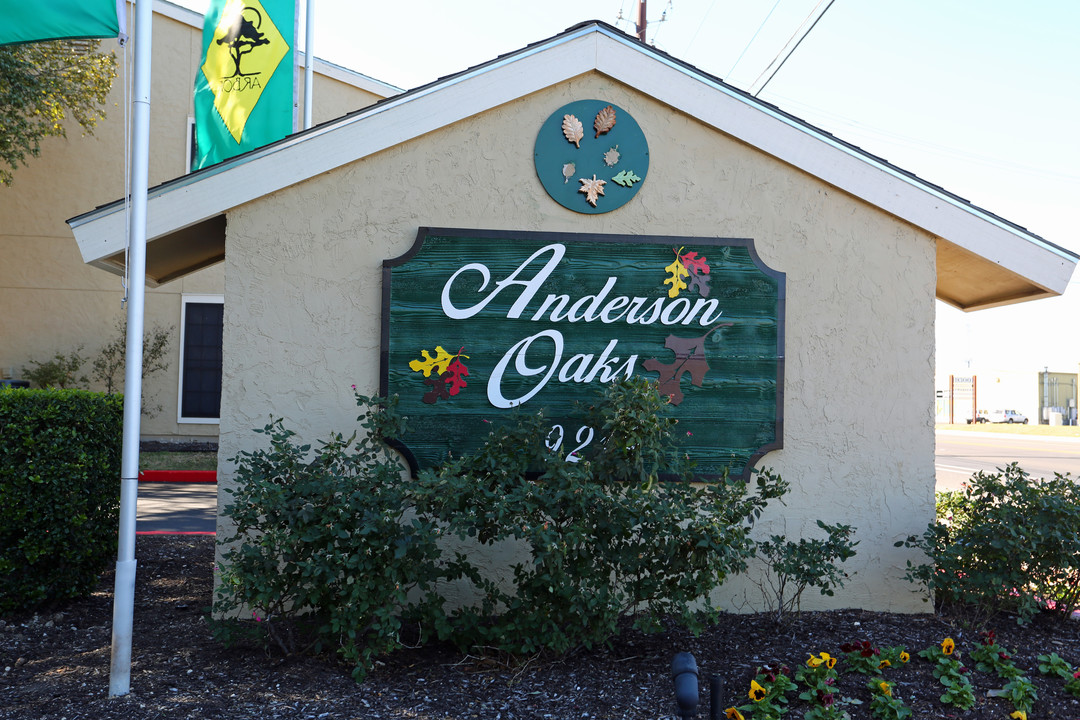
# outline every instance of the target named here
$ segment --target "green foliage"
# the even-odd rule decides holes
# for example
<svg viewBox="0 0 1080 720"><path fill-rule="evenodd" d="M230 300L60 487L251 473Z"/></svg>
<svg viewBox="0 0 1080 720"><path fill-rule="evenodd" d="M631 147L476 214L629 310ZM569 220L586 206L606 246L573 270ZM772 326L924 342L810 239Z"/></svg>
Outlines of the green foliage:
<svg viewBox="0 0 1080 720"><path fill-rule="evenodd" d="M57 352L52 359L45 361L30 360L32 367L23 367L23 375L29 380L42 388L72 388L86 384L88 380L86 376L78 374L87 359L81 354L84 346L80 345L74 350L68 353Z"/></svg>
<svg viewBox="0 0 1080 720"><path fill-rule="evenodd" d="M87 594L116 552L121 464L122 398L76 390L14 390L0 388L0 527L0 615Z"/></svg>
<svg viewBox="0 0 1080 720"><path fill-rule="evenodd" d="M940 696L940 700L943 704L952 705L960 709L969 709L975 705L974 693L966 670L959 661L960 653L955 650L955 644L951 638L946 638L940 646L930 646L917 654L934 664L932 673L945 688L945 692Z"/></svg>
<svg viewBox="0 0 1080 720"><path fill-rule="evenodd" d="M837 659L822 651L819 656L812 655L804 666L800 666L795 673L796 680L806 688L799 696L800 699L810 703L811 707L803 717L811 720L839 720L846 716L843 709L844 702L837 697L837 686L838 674L836 670Z"/></svg>
<svg viewBox="0 0 1080 720"><path fill-rule="evenodd" d="M930 525L921 537L910 536L903 544L923 551L933 562L922 564L908 563L907 578L925 587L941 606L968 611L981 622L1002 611L1015 611L1021 624L1043 609L1050 609L1062 620L1069 618L1080 602L1080 490L1068 476L1057 475L1051 480L1033 479L1015 463L995 473L976 473L961 493L945 501L953 517L947 525L942 518Z"/></svg>
<svg viewBox="0 0 1080 720"><path fill-rule="evenodd" d="M780 720L788 710L787 694L797 689L796 683L789 677L790 668L774 663L757 668L747 693L750 702L733 709L748 718L755 720ZM728 717L733 717L734 713L728 711Z"/></svg>
<svg viewBox="0 0 1080 720"><path fill-rule="evenodd" d="M126 361L127 316L116 321L114 337L101 348L92 362L92 378L105 386L105 391L111 393L122 390ZM165 327L157 326L144 332L142 377L144 381L148 376L167 369L169 365L168 352L172 337L175 333L175 326Z"/></svg>
<svg viewBox="0 0 1080 720"><path fill-rule="evenodd" d="M0 135L0 184L11 185L14 171L20 163L26 165L27 155L38 156L42 139L49 136L66 137L64 121L69 116L76 120L87 133L91 133L98 120L104 117L103 107L116 74L116 57L111 53L105 54L92 49L98 45L87 41L53 41L21 44L0 47L0 125L4 130Z"/></svg>
<svg viewBox="0 0 1080 720"><path fill-rule="evenodd" d="M116 321L114 337L103 346L93 360L91 378L104 385L106 392L113 393L121 390L125 381L127 332L127 321L125 316ZM143 339L142 380L169 367L168 355L172 337L175 333L175 326L157 326L150 330L145 330ZM148 417L153 417L162 410L162 406L147 395L144 389L141 412Z"/></svg>
<svg viewBox="0 0 1080 720"><path fill-rule="evenodd" d="M1039 672L1044 675L1055 675L1065 681L1064 691L1080 698L1080 670L1075 669L1066 661L1055 653L1051 653L1047 655L1041 655L1037 658Z"/></svg>
<svg viewBox="0 0 1080 720"><path fill-rule="evenodd" d="M873 717L882 720L905 720L912 716L912 710L903 703L902 699L895 695L895 683L886 681L881 676L867 682L867 688L871 691L872 699L869 707Z"/></svg>
<svg viewBox="0 0 1080 720"><path fill-rule="evenodd" d="M219 614L253 616L269 640L288 654L331 648L354 666L354 678L363 678L376 656L400 646L401 613L414 609L408 593L415 589L423 592L438 575L437 529L431 522L411 514L400 462L382 441L400 435L402 422L390 401L381 406L371 399L357 396L363 434L347 438L335 433L312 453L310 445L296 443L295 434L276 419L257 432L267 436L270 448L241 453L230 461L237 463L237 488L223 514L235 523L234 533L220 540L225 549L215 609ZM437 608L427 608L428 615L437 613Z"/></svg>
<svg viewBox="0 0 1080 720"><path fill-rule="evenodd" d="M758 544L757 553L764 565L763 578L758 584L768 609L779 624L801 611L801 598L807 587L817 587L822 595L834 596L834 588L842 587L847 576L837 565L855 555L854 547L859 542L850 540L855 528L843 524L829 525L818 519L817 525L828 534L824 540L801 538L798 542L788 541L784 535L774 535L768 540Z"/></svg>
<svg viewBox="0 0 1080 720"><path fill-rule="evenodd" d="M727 575L743 571L754 549L748 531L769 500L782 496L788 485L768 471L758 474L756 493L747 495L747 482L726 479L703 486L686 481L686 465L673 447L674 420L666 400L657 394L656 384L637 378L611 384L591 411L591 424L604 439L590 459L574 462L548 450L545 441L548 424L542 414L520 418L512 427L495 427L484 446L471 456L449 460L437 471L423 472L416 485L417 508L443 525L448 534L487 546L512 542L526 550L530 560L514 565L502 584L483 576L472 555L461 553L447 563L452 575L471 581L482 598L478 605L455 610L442 633L463 647L482 646L524 656L542 651L562 652L606 642L616 631L619 617L634 614L637 627L653 630L668 616L694 630L713 612L704 601Z"/></svg>

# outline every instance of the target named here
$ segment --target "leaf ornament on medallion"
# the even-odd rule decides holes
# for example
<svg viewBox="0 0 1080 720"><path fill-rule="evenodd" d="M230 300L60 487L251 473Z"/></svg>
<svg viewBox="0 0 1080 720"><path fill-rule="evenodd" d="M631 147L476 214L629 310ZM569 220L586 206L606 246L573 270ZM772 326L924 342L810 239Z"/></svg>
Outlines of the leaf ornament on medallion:
<svg viewBox="0 0 1080 720"><path fill-rule="evenodd" d="M571 114L564 115L562 126L563 133L567 140L580 149L580 142L584 135L583 125L579 119Z"/></svg>
<svg viewBox="0 0 1080 720"><path fill-rule="evenodd" d="M598 197L604 195L604 186L607 182L602 179L598 179L594 173L593 178L580 178L579 181L583 184L578 192L585 193L587 201L595 208L597 204Z"/></svg>
<svg viewBox="0 0 1080 720"><path fill-rule="evenodd" d="M596 132L594 139L611 130L616 125L616 112L611 104L599 111L594 121L594 128Z"/></svg>

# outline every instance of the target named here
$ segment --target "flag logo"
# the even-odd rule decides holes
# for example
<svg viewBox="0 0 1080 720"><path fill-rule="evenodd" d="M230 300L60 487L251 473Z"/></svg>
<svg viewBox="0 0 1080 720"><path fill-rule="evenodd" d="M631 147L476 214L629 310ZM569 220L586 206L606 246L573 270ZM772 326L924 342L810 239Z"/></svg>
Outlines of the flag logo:
<svg viewBox="0 0 1080 720"><path fill-rule="evenodd" d="M235 141L240 144L244 129L270 78L291 48L259 0L229 0L214 31L212 40L206 50L205 60L201 68L214 98L214 105Z"/></svg>

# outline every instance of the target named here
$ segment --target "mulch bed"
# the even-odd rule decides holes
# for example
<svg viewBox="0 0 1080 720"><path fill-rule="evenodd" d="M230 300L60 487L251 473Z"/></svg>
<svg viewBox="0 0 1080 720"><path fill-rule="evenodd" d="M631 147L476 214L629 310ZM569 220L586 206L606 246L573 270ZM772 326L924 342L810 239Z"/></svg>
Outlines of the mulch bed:
<svg viewBox="0 0 1080 720"><path fill-rule="evenodd" d="M139 538L131 693L120 698L108 698L113 577L109 571L91 597L35 614L16 615L0 622L0 718L130 720L147 718L344 720L349 718L474 719L668 718L675 714L670 665L675 652L688 651L695 655L701 672L702 700L698 717L709 718L707 678L717 672L727 686L726 704L745 704L748 675L755 666L777 660L794 668L812 653L825 651L838 656L841 643L865 640L880 646L905 645L913 657L907 665L887 671L916 718L1007 719L1013 709L1007 701L986 695L1003 683L995 677L971 670L978 703L972 710L958 711L937 701L943 690L916 652L951 636L966 657L978 631L933 615L902 615L852 610L808 613L782 629L759 615L729 615L695 639L677 628L652 636L626 630L605 649L510 664L498 657L465 656L444 645L402 650L386 658L362 684L353 682L346 667L329 657L284 659L252 646L224 648L213 639L204 611L211 601L213 537L151 536ZM1037 674L1036 656L1054 651L1074 665L1080 662L1080 630L1074 622L1064 627L1042 620L1025 629L1006 619L995 627L1000 644L1014 651L1014 660L1036 684L1040 697L1029 719L1080 720L1080 700L1062 692L1062 681ZM863 675L841 674L839 693L865 701L849 707L852 720L871 718ZM807 706L793 698L788 718L801 718Z"/></svg>

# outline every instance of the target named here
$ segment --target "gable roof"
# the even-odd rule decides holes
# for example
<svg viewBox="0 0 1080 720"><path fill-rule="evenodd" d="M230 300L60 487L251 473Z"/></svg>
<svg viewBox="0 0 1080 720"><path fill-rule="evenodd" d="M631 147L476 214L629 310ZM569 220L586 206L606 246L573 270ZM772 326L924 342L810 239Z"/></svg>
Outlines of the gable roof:
<svg viewBox="0 0 1080 720"><path fill-rule="evenodd" d="M962 309L973 310L1063 294L1080 257L955 195L627 35L600 21L579 24L553 37L283 139L275 143L158 186L149 192L147 222L147 273L150 283L162 283L225 258L225 212L239 205L582 74L595 70L924 230L937 237L937 298ZM124 208L121 200L68 220L86 262L118 273L123 269Z"/></svg>

